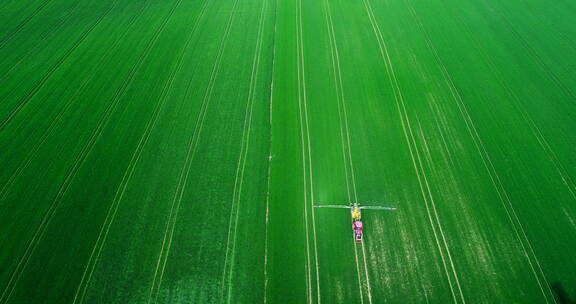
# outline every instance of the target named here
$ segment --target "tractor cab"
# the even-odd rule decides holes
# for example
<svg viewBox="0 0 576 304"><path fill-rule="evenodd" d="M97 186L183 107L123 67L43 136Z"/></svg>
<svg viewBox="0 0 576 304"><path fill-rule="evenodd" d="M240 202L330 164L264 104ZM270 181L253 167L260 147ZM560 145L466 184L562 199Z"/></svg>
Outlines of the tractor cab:
<svg viewBox="0 0 576 304"><path fill-rule="evenodd" d="M356 242L360 242L362 241L363 229L363 223L359 220L357 220L353 222L353 226L354 238Z"/></svg>

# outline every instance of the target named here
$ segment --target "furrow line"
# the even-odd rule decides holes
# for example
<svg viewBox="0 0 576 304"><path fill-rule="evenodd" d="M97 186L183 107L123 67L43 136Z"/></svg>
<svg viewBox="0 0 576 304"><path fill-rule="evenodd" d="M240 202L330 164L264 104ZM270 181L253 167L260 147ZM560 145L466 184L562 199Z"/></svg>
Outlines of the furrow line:
<svg viewBox="0 0 576 304"><path fill-rule="evenodd" d="M425 173L425 169L418 150L419 149L415 148L416 154L424 182L432 208L433 213L436 220L441 237L448 256L448 260L450 264L452 270L455 277L456 283L460 292L462 298L462 302L465 303L460 286L454 264L452 260L451 256L444 232L442 228L436 206L427 177ZM426 139L422 134L423 148L429 151ZM415 137L412 133L411 127L409 129L410 133L414 146L414 147L418 147L416 145ZM405 113L408 122L409 124L409 119Z"/></svg>
<svg viewBox="0 0 576 304"><path fill-rule="evenodd" d="M313 303L312 296L312 282L310 260L309 232L308 228L309 226L307 206L307 187L306 164L305 144L304 137L304 127L302 115L302 107L301 103L302 95L301 80L302 76L301 63L301 54L300 50L301 38L301 33L299 28L300 16L299 12L301 8L299 0L296 0L296 31L297 65L297 82L298 100L299 118L301 138L303 174L303 180L304 198L303 202L305 223L306 245L306 250L307 262L306 266L307 276L306 280L309 303Z"/></svg>
<svg viewBox="0 0 576 304"><path fill-rule="evenodd" d="M269 209L270 193L269 188L270 190L271 177L270 179L271 173L271 159L272 157L270 153L268 162L267 183L267 189L265 210L265 224L264 259L264 268L263 266L264 274L264 294L263 301L265 304L267 303L268 285L268 279L269 281L267 268L268 262L268 235ZM268 151L271 152L271 149Z"/></svg>
<svg viewBox="0 0 576 304"><path fill-rule="evenodd" d="M314 201L314 194L313 175L311 149L310 136L308 117L308 107L307 92L305 74L305 66L303 33L302 10L302 0L297 0L297 29L298 33L297 36L301 42L298 43L299 59L299 64L301 73L299 79L302 85L301 95L299 95L299 100L301 120L301 128L302 126L302 107L304 110L304 126L307 134L302 133L301 131L302 139L304 174L304 183L309 182L310 194L310 205L312 221L312 226L314 250L314 255L316 275L316 283L317 303L321 303L320 281L318 257L317 240L315 220ZM304 189L305 199L307 195L306 183ZM306 169L308 169L308 180L306 177ZM307 154L308 162L306 162L305 154ZM308 153L305 153L304 149L306 149ZM306 168L306 164L308 164L308 168Z"/></svg>
<svg viewBox="0 0 576 304"><path fill-rule="evenodd" d="M545 274L542 269L538 258L533 249L530 241L525 232L522 224L514 208L504 185L500 179L498 172L493 164L490 156L485 147L465 104L463 103L462 99L459 99L460 102L465 114L468 118L473 131L485 156L485 160L489 166L489 174L494 174L490 177L495 181L494 185L499 193L502 203L506 209L509 218L514 227L518 237L522 247L529 262L531 268L536 278L541 291L547 303L548 303L548 295L556 304L556 297L550 287L547 283L548 281ZM484 59L495 74L498 76L500 74L496 73L494 64L484 52L481 52ZM533 258L536 265L544 282L541 282L532 264L531 258ZM469 34L476 45L479 45L474 36ZM519 103L519 100L514 93L511 97L516 99ZM545 294L543 285L548 291L549 295ZM527 250L523 242L525 241L530 253ZM462 24L465 24L459 19L457 20ZM465 29L469 31L468 27L464 26ZM506 91L510 94L513 91ZM506 84L503 88L507 89Z"/></svg>
<svg viewBox="0 0 576 304"><path fill-rule="evenodd" d="M510 98L515 109L519 112L526 123L529 127L533 135L537 140L541 148L553 165L567 189L573 198L576 199L576 185L555 152L550 145L549 142L542 133L540 129L526 109L525 105L511 87L506 82L504 78L498 70L494 62L484 52L480 52L484 60L494 75L500 85L505 89L506 93ZM473 39L477 46L478 44L477 40Z"/></svg>
<svg viewBox="0 0 576 304"><path fill-rule="evenodd" d="M549 303L548 298L544 290L543 286L531 260L531 258L524 244L523 238L520 235L520 230L515 219L513 219L511 210L512 206L509 200L507 200L507 195L505 190L500 182L497 174L479 136L471 119L464 105L459 105L459 109L464 117L465 122L468 128L474 130L474 142L477 149L481 155L481 158L490 178L492 184L495 189L506 212L508 218L512 226L533 274L542 293L545 299L546 303ZM536 259L536 255L532 257Z"/></svg>
<svg viewBox="0 0 576 304"><path fill-rule="evenodd" d="M267 185L266 206L265 229L265 238L264 261L264 297L263 302L267 304L268 286L268 279L269 281L268 272L268 237L269 233L268 231L269 213L270 191L271 180L272 154L272 113L273 109L274 77L276 68L275 64L276 52L276 43L277 21L278 0L276 0L275 3L274 22L274 26L272 43L273 47L272 52L272 70L270 76L269 102L268 109L269 113L268 118L269 127L268 158Z"/></svg>
<svg viewBox="0 0 576 304"><path fill-rule="evenodd" d="M145 131L140 139L137 147L132 156L128 167L126 170L109 209L104 223L101 229L97 240L95 244L79 285L73 303L83 303L94 272L100 260L101 253L103 249L111 227L115 219L117 211L126 191L127 187L131 180L136 167L143 151L148 142L152 131L155 127L166 102L169 93L173 87L176 76L181 70L184 56L189 49L190 43L197 30L199 22L203 17L209 2L205 1L199 15L196 19L192 30L188 36L182 51L179 55L175 65L170 74L168 80L164 86L161 95L160 101L154 110L153 114L146 126ZM80 298L77 297L81 294ZM88 276L86 276L89 270Z"/></svg>
<svg viewBox="0 0 576 304"><path fill-rule="evenodd" d="M177 218L189 175L192 161L194 158L204 123L206 114L209 107L216 78L220 69L224 51L226 47L230 31L235 15L235 9L239 0L235 0L218 50L217 55L203 99L201 109L198 116L193 134L188 143L188 149L185 162L179 177L176 194L174 197L162 243L160 254L157 261L152 283L149 293L148 304L152 301L157 302L167 261L170 251ZM191 84L190 82L186 92L190 89Z"/></svg>
<svg viewBox="0 0 576 304"><path fill-rule="evenodd" d="M538 275L533 265L527 249L526 249L518 228L511 215L509 207L514 211L504 187L499 180L497 172L492 163L489 155L487 151L471 117L469 114L460 94L455 85L446 67L440 57L430 38L428 33L424 28L411 2L407 2L410 9L421 30L424 34L429 48L432 52L437 62L441 68L444 78L458 107L459 111L465 122L468 131L473 140L474 144L480 155L484 165L490 177L492 184L495 189L506 212L508 218L513 227L516 236L522 248L524 254L545 300L548 304L548 297L544 291L542 284ZM532 256L539 267L539 262L537 257L532 250ZM530 244L528 239L524 232L524 238L529 246ZM540 267L540 272L546 282L545 275ZM555 301L552 292L548 286L549 291L553 300ZM472 40L478 45L476 39ZM487 60L486 56L483 56L485 61ZM503 194L507 197L505 201ZM516 222L520 223L517 217ZM468 27L464 26L465 30Z"/></svg>
<svg viewBox="0 0 576 304"><path fill-rule="evenodd" d="M576 95L569 86L566 86L561 80L544 61L542 58L528 40L521 35L516 28L509 19L507 15L504 13L505 9L504 7L496 8L492 5L491 5L489 1L485 1L490 11L494 12L498 12L503 21L504 21L512 33L521 43L526 49L535 62L539 65L542 70L554 84L557 88L561 90L571 101L576 101Z"/></svg>
<svg viewBox="0 0 576 304"><path fill-rule="evenodd" d="M15 109L11 111L9 115L0 123L0 133L4 130L7 124L11 122L12 120L22 109L40 90L54 73L69 57L86 39L92 32L101 22L113 9L116 5L118 1L114 1L110 7L85 31L83 33L75 42L59 59L49 70L38 83L18 104Z"/></svg>
<svg viewBox="0 0 576 304"><path fill-rule="evenodd" d="M264 18L267 5L267 0L263 0L259 19L256 43L253 59L248 96L245 114L240 153L238 160L235 179L232 202L230 212L229 229L228 233L224 267L221 285L220 303L223 303L225 292L227 296L226 302L231 303L232 278L233 274L233 266L235 255L237 232L240 211L241 197L244 175L250 141L250 135L252 123L252 117L255 94L258 77L258 73L261 56ZM228 257L230 248L230 242L232 242L231 256L230 266L228 266ZM226 290L224 287L227 274L228 286ZM234 227L233 237L230 238L232 227ZM234 206L235 208L235 218L233 223ZM228 267L231 269L228 272Z"/></svg>
<svg viewBox="0 0 576 304"><path fill-rule="evenodd" d="M59 190L35 231L31 240L29 240L24 253L20 258L16 267L12 272L8 283L0 297L0 304L8 300L14 290L14 288L29 260L39 241L42 237L56 210L59 206L62 198L68 191L80 168L81 168L100 137L104 129L109 122L109 118L115 110L118 104L120 99L124 94L127 88L132 81L134 76L141 66L142 63L147 56L163 30L165 25L173 12L172 10L157 31L140 57L120 89L116 93L112 103L109 106L94 132L89 139L88 143L77 157L72 168L66 177L63 184L60 186Z"/></svg>
<svg viewBox="0 0 576 304"><path fill-rule="evenodd" d="M366 283L369 303L372 303L372 299L371 288L369 277L367 262L365 246L363 241L362 240L361 245L362 253L364 265L364 270L366 279Z"/></svg>
<svg viewBox="0 0 576 304"><path fill-rule="evenodd" d="M448 155L448 160L452 168L456 167L452 154L447 141L444 135L445 131L443 130L443 126L445 126L445 113L438 104L435 99L431 99L430 109L434 116L434 122L437 130L440 135L444 150L445 150ZM424 136L422 131L422 137Z"/></svg>
<svg viewBox="0 0 576 304"><path fill-rule="evenodd" d="M340 137L345 175L345 179L348 198L348 202L352 204L352 199L350 187L350 183L348 173L348 161L349 157L346 152L344 141L344 132L342 121L342 116L343 116L341 103L345 103L344 98L343 88L339 58L338 47L336 42L335 31L334 31L330 5L328 0L324 0L325 16L329 37L331 55L332 67L334 71L334 82L336 85L336 91L338 110ZM354 253L360 298L360 303L364 304L364 293L362 289L363 284L361 279L357 248L355 243L353 240ZM348 133L346 130L346 137L349 138Z"/></svg>
<svg viewBox="0 0 576 304"><path fill-rule="evenodd" d="M5 35L1 40L0 38L0 51L13 37L13 36L20 32L25 25L37 15L48 4L52 0L44 0L36 9L21 22L9 33Z"/></svg>
<svg viewBox="0 0 576 304"><path fill-rule="evenodd" d="M573 198L576 199L576 185L555 152L550 145L549 142L542 133L540 129L526 109L523 103L516 93L515 93L505 81L492 60L482 52L481 52L485 61L495 76L500 85L504 88L507 94L513 102L512 104L516 110L520 113L525 122L529 127L532 134L538 142L541 148L553 165L567 189Z"/></svg>
<svg viewBox="0 0 576 304"><path fill-rule="evenodd" d="M87 77L81 84L72 97L67 101L62 109L47 128L45 130L38 141L34 146L31 151L29 151L23 161L18 166L15 172L10 177L0 190L0 207L1 207L15 181L25 169L29 166L32 161L34 156L38 153L39 149L45 144L48 137L55 127L61 120L64 115L74 102L77 101L81 93L87 86L91 82L93 77ZM126 31L117 39L111 47L109 47L99 60L95 67L101 66L104 61L110 56L110 54L128 33L136 20L141 14L149 2L147 0L145 5L143 5L141 10L130 21Z"/></svg>
<svg viewBox="0 0 576 304"><path fill-rule="evenodd" d="M303 43L303 29L301 0L298 0L300 4L299 16L300 22L300 34L299 36L301 41L300 45L301 57L302 81L303 93L304 117L305 119L306 133L307 147L308 161L309 179L310 191L312 224L314 248L314 254L316 267L317 303L321 303L320 281L319 272L317 240L315 220L314 199L314 192L313 173L312 164L311 147L308 117L308 105L305 72L305 63Z"/></svg>
<svg viewBox="0 0 576 304"><path fill-rule="evenodd" d="M428 215L435 237L438 248L442 258L447 277L455 303L457 302L450 275L448 274L447 267L437 233L433 223L428 202L427 196L425 192L420 173L425 181L428 195L432 199L432 195L427 184L427 178L420 159L418 149L412 130L409 117L408 116L403 96L397 80L384 38L376 21L371 6L367 0L363 0L364 5L379 45L380 53L385 64L393 91L404 134L409 148L411 157L425 203ZM441 236L448 258L450 265L462 303L465 303L465 301L460 285L457 273L452 260L451 254L446 241L437 213L435 213L435 221ZM421 172L416 165L416 160L414 156L415 151L420 166ZM436 211L435 204L431 199L430 203L433 207ZM414 144L414 150L412 147Z"/></svg>
<svg viewBox="0 0 576 304"><path fill-rule="evenodd" d="M45 46L41 43L49 38L48 33L56 32L60 30L71 17L72 17L73 13L82 1L80 0L76 0L71 9L69 9L70 12L65 15L65 17L52 28L43 32L42 38L38 42L38 46ZM34 50L28 50L25 55L9 68L4 71L2 76L0 76L0 83L3 83L8 76L10 72L17 68L21 63L26 62L26 56L30 54ZM7 96L17 88L14 88L8 92L5 96L0 97L0 100L4 99Z"/></svg>

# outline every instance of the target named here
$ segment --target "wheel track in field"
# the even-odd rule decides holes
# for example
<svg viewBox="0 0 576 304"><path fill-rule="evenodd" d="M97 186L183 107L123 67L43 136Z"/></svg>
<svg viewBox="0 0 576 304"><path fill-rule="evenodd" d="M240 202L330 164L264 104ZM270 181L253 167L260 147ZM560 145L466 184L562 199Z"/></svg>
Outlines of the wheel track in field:
<svg viewBox="0 0 576 304"><path fill-rule="evenodd" d="M484 153L480 152L482 157L483 157L483 161L487 161L490 167L495 175L498 186L494 183L493 184L497 191L503 191L505 199L506 200L502 200L502 195L498 193L501 198L502 203L506 209L507 212L510 212L506 206L507 204L511 208L511 213L515 219L519 227L515 226L514 221L512 221L512 217L508 214L510 220L513 225L514 229L520 229L535 261L545 282L547 281L545 276L540 266L539 260L535 254L519 219L517 218L515 210L512 205L508 197L508 195L503 185L500 181L499 175L498 175L496 170L492 163L489 155L480 137L478 132L476 130L475 125L464 103L452 80L452 78L448 72L445 66L439 57L436 50L431 43L429 36L426 37L430 42L429 42L436 57L437 62L441 65L444 74L448 84L452 91L456 93L455 97L455 101L459 102L463 109L465 114L464 119L468 119L470 122L473 130L479 142L479 152L481 148ZM532 120L526 110L522 108L519 98L517 96L502 79L502 77L497 71L494 64L484 52L481 52L482 57L497 78L501 86L506 90L508 94L512 99L519 104L513 104L521 113L526 121L530 126L528 119ZM542 292L548 302L544 290L543 292L542 285L534 269L531 261L526 250L518 233L517 235L519 241L520 241L524 251L525 251L525 255L529 262L531 267L540 287L541 287ZM539 132L539 128L532 121L533 125L529 127L534 127L536 131L532 130L535 137L540 141L536 132ZM478 43L468 31L469 36L470 36L476 45L479 50L481 50ZM469 29L464 25L460 19L458 20L463 26L467 31ZM554 299L553 293L548 286L548 289L553 299ZM547 144L547 140L542 137L543 142ZM492 174L489 168L485 165L489 173ZM545 151L546 149L543 145L542 147ZM551 151L552 155L556 154L552 151ZM425 35L429 35L426 31ZM571 195L573 193L570 188ZM473 138L474 140L474 136L470 133ZM544 153L548 153L546 150ZM491 178L495 178L492 175ZM562 167L561 163L559 166ZM563 175L560 173L561 177ZM484 155L486 158L485 160Z"/></svg>
<svg viewBox="0 0 576 304"><path fill-rule="evenodd" d="M300 51L299 20L299 2L296 0L296 28L297 68L297 84L298 96L299 118L301 137L303 169L304 191L304 215L305 223L306 245L307 262L306 267L307 276L306 278L307 292L309 303L313 303L312 296L312 283L310 257L309 234L308 228L309 224L307 208L307 196L306 167L305 162L306 162L303 130L303 126L301 106L301 74Z"/></svg>
<svg viewBox="0 0 576 304"><path fill-rule="evenodd" d="M67 175L56 196L53 200L37 228L36 228L32 237L27 243L24 253L20 258L15 269L11 272L9 280L0 297L0 303L6 303L10 297L23 271L40 240L43 236L56 210L59 206L63 197L69 189L79 170L85 162L90 153L103 132L104 127L108 124L110 117L115 110L121 98L132 81L136 73L154 45L174 11L174 6L167 17L159 28L134 66L129 75L115 95L113 101L109 106L94 132L91 136L87 144L76 158L73 167Z"/></svg>
<svg viewBox="0 0 576 304"><path fill-rule="evenodd" d="M554 166L561 179L572 197L576 200L576 185L574 181L550 144L548 140L544 135L541 130L532 117L519 97L514 91L506 82L504 76L499 71L496 65L485 52L480 51L480 53L501 87L505 89L506 93L513 102L511 103L514 107L521 115L526 124L528 125L533 135L537 140L541 148L551 162ZM478 42L470 35L475 43L478 50L482 50Z"/></svg>
<svg viewBox="0 0 576 304"><path fill-rule="evenodd" d="M448 143L444 135L446 129L448 124L445 119L446 115L442 109L437 103L434 97L429 104L430 112L433 113L434 121L437 131L440 135L442 143L444 149L448 155L448 161L453 169L456 167L451 150L448 145Z"/></svg>
<svg viewBox="0 0 576 304"><path fill-rule="evenodd" d="M538 259L533 250L529 240L517 215L510 201L507 193L503 185L487 151L471 117L455 84L452 77L440 57L428 33L424 27L410 0L405 0L418 26L425 37L427 45L433 54L437 63L442 71L443 76L459 109L461 115L465 122L468 131L480 155L484 165L490 177L493 186L497 192L501 203L505 210L508 218L511 224L532 272L547 303L549 303L548 298L537 273L532 263L530 254L535 261L543 278L545 283L547 281ZM494 69L493 64L483 52L481 52L483 58L489 65L495 75L500 79L500 75ZM473 37L466 26L458 19L459 23L467 30L469 36ZM555 302L554 296L548 284L544 284L547 286L552 298ZM526 249L524 244L523 239L527 242L530 252ZM481 50L477 41L472 38L476 45L477 49ZM507 87L503 82L499 79L500 84ZM510 94L510 88L506 90ZM515 94L510 97L516 98ZM519 235L522 234L523 238Z"/></svg>
<svg viewBox="0 0 576 304"><path fill-rule="evenodd" d="M235 10L239 0L234 0L233 6L230 12L230 16L227 21L225 31L221 40L214 65L210 77L202 102L201 108L196 121L194 132L187 145L187 153L185 162L181 172L177 186L177 190L173 200L168 219L159 256L157 261L152 283L149 294L147 303L157 302L165 269L171 246L177 219L181 203L186 186L192 161L195 155L201 133L202 132L206 114L209 107L217 76L220 69L224 51L226 47L231 28L236 14ZM186 94L188 94L191 84L189 83Z"/></svg>
<svg viewBox="0 0 576 304"><path fill-rule="evenodd" d="M277 13L279 5L278 4L279 0L275 0L274 13L274 25L272 43L273 47L272 52L272 70L270 74L270 81L269 100L268 109L269 113L268 118L269 127L268 158L267 183L266 205L265 226L265 237L264 260L264 296L263 300L264 304L267 304L268 286L268 234L269 209L270 195L271 174L272 160L272 113L273 109L274 77L276 69L275 61L276 55L276 45L277 23Z"/></svg>
<svg viewBox="0 0 576 304"><path fill-rule="evenodd" d="M47 33L41 36L43 38L38 41L38 46L47 39L49 38L47 34L56 32L62 28L66 23L73 15L72 12L79 6L82 1L81 0L77 0L73 6L70 10L70 13L66 14L65 18L62 18L53 29L47 30L41 33ZM9 75L11 71L15 69L23 62L29 57L32 52L36 50L36 48L32 49L34 50L30 50L15 63L11 67L4 71L2 76L0 76L0 83L4 82ZM15 87L3 96L0 99L1 100L5 99L5 97L10 95L15 89Z"/></svg>
<svg viewBox="0 0 576 304"><path fill-rule="evenodd" d="M505 22L509 29L516 38L524 47L532 58L546 75L560 91L574 103L576 100L576 95L572 89L568 86L563 83L560 78L552 70L549 65L545 63L545 62L540 55L527 39L522 36L504 12L505 8L497 9L492 5L491 6L489 1L484 1L493 12L499 12L501 19Z"/></svg>
<svg viewBox="0 0 576 304"><path fill-rule="evenodd" d="M305 65L303 41L302 10L302 0L296 0L296 32L297 60L298 64L297 68L298 88L298 99L300 123L302 151L304 191L304 210L306 222L306 230L308 266L308 290L310 303L313 303L312 294L312 280L310 268L310 258L308 224L308 212L307 208L310 207L310 211L312 220L312 227L314 250L314 255L316 274L316 285L317 303L321 303L321 298L319 272L318 256L316 232L314 207L314 199L313 176L310 137L308 118L306 79L305 78ZM310 190L310 204L308 204L308 183ZM306 165L307 161L308 158L308 169Z"/></svg>
<svg viewBox="0 0 576 304"><path fill-rule="evenodd" d="M272 159L271 151L271 147L269 150L270 153L269 156L267 176L267 190L265 211L265 225L264 258L264 294L263 301L265 304L267 303L268 285L268 272L267 268L268 260L268 233L269 209L270 193L269 188L270 190L271 170L271 157Z"/></svg>
<svg viewBox="0 0 576 304"><path fill-rule="evenodd" d="M329 30L331 38L331 47L333 47L335 61L338 78L336 83L337 89L340 128L342 128L342 120L341 118L342 114L344 118L344 132L346 140L346 146L344 143L344 139L341 131L342 149L345 150L345 146L347 147L347 153L343 150L346 173L346 177L347 187L349 187L348 170L347 164L349 164L350 172L350 179L352 183L352 193L355 201L359 203L355 178L355 173L351 149L350 135L347 112L346 102L344 96L343 86L338 49L335 36L332 19L329 9L328 1L326 0L328 18L329 20ZM364 266L364 274L368 298L368 302L372 304L372 297L370 281L368 269L364 242L361 243L362 254L362 258ZM360 277L358 266L358 256L356 243L354 241L354 250L358 273L358 277ZM361 301L363 304L363 296L361 296ZM363 283L359 281L360 287ZM350 196L348 200L352 200Z"/></svg>
<svg viewBox="0 0 576 304"><path fill-rule="evenodd" d="M58 122L60 122L63 116L74 102L78 99L81 93L91 81L93 77L87 77L81 84L72 97L66 101L64 106L41 136L39 140L27 154L23 161L19 165L14 173L10 177L0 190L0 206L1 208L15 181L25 169L29 166L39 149L43 146L51 132L53 131ZM132 17L127 27L127 30L115 41L111 47L109 47L99 60L97 64L95 65L96 69L107 59L110 54L124 38L128 33L133 25L149 2L146 0L146 5L142 5L140 11Z"/></svg>
<svg viewBox="0 0 576 304"><path fill-rule="evenodd" d="M48 3L52 1L50 0L44 0L36 9L14 28L1 39L0 40L0 50L18 33L22 30L22 28L39 13Z"/></svg>
<svg viewBox="0 0 576 304"><path fill-rule="evenodd" d="M16 108L11 111L5 119L4 117L1 123L0 121L0 132L3 132L7 124L9 124L12 120L40 90L54 73L86 39L101 22L115 7L118 1L115 0L109 8L91 25L81 35L74 43L57 61L47 72L30 92L23 97L17 105Z"/></svg>
<svg viewBox="0 0 576 304"><path fill-rule="evenodd" d="M326 25L328 30L331 53L332 67L334 71L334 81L336 88L340 133L340 137L345 175L346 186L349 203L352 203L353 199L350 189L350 179L348 171L348 162L350 162L350 166L352 170L352 176L354 171L351 154L348 124L343 86L338 48L332 18L330 5L328 0L324 0ZM363 283L361 279L360 268L356 243L353 241L356 268L360 297L360 302L363 304L364 300ZM371 304L371 295L369 285L367 285L368 298ZM366 283L369 284L369 278L367 270L365 276ZM354 196L356 201L358 201L356 192L355 183L354 184ZM347 141L348 153L346 151L344 141ZM364 262L366 259L364 254L364 256Z"/></svg>
<svg viewBox="0 0 576 304"><path fill-rule="evenodd" d="M558 25L553 23L547 23L547 25L555 29L552 31L547 32L551 35L556 35L557 39L558 39L567 45L564 45L572 51L572 52L576 52L576 40L574 40L568 35L570 34L567 35L565 31L562 31L562 27L558 27ZM546 18L538 11L539 14L532 16L536 17L539 22L545 22ZM522 2L526 3L526 0ZM556 14L555 11L554 14Z"/></svg>
<svg viewBox="0 0 576 304"><path fill-rule="evenodd" d="M466 303L460 284L458 276L446 238L440 220L428 181L426 173L424 169L416 141L413 132L401 89L400 89L393 65L390 58L387 46L368 0L362 0L377 40L381 56L384 61L390 84L393 90L394 97L401 121L403 131L409 150L412 162L418 181L425 204L429 220L442 261L454 302L458 302L446 261L440 243L440 237L444 248L448 257L448 261L458 290L459 298L462 303ZM435 227L434 222L435 222L440 233L439 237ZM432 213L435 216L433 221Z"/></svg>
<svg viewBox="0 0 576 304"><path fill-rule="evenodd" d="M263 0L257 30L256 44L254 53L246 108L241 141L241 147L236 170L232 201L230 209L229 226L226 244L226 250L222 278L221 282L220 303L224 303L224 299L226 296L226 303L231 303L232 285L232 279L234 267L237 231L240 209L242 189L245 169L250 141L253 108L258 80L258 74L261 56L263 35L264 29L263 27L268 0ZM228 262L229 251L231 255L230 265Z"/></svg>
<svg viewBox="0 0 576 304"><path fill-rule="evenodd" d="M512 104L516 110L520 113L544 152L554 166L561 179L572 197L576 200L576 184L559 158L547 139L541 131L540 127L536 123L519 97L510 86L506 83L505 78L499 71L497 66L485 52L479 51L485 62L496 77L496 79L500 85L504 88L507 94L513 102ZM476 45L479 50L482 50L479 43L470 32L467 26L459 19L457 20L464 26L472 40ZM523 38L517 33L518 40ZM537 55L536 51L532 49L535 54ZM510 22L506 22L512 26ZM526 40L525 43L529 43Z"/></svg>
<svg viewBox="0 0 576 304"><path fill-rule="evenodd" d="M164 86L161 94L160 100L146 126L145 130L140 139L137 147L132 155L130 162L124 174L121 182L117 190L112 203L108 210L107 215L99 233L98 238L94 246L87 264L83 273L82 278L75 295L73 303L84 303L87 292L95 270L100 261L100 257L108 237L109 232L115 220L117 211L126 191L128 185L132 179L134 171L137 166L143 150L147 144L151 134L155 127L168 98L166 98L173 87L176 76L181 70L184 57L188 50L192 39L196 34L200 22L203 18L210 1L207 0L203 2L200 12L196 18L192 29L188 35L185 44L177 58L176 64L172 69L167 81Z"/></svg>
<svg viewBox="0 0 576 304"><path fill-rule="evenodd" d="M52 0L45 0L35 9L31 13L14 28L1 39L0 40L0 50L4 48L8 42L13 39L15 35L19 33L24 27L25 26L45 8Z"/></svg>
<svg viewBox="0 0 576 304"><path fill-rule="evenodd" d="M537 140L542 149L554 166L561 179L572 197L576 200L576 184L559 158L547 139L542 132L540 128L529 113L521 99L508 84L505 80L505 78L498 70L497 66L485 52L479 51L498 82L513 102L511 103L514 107L521 115L524 120L529 127L532 133ZM468 30L469 35L476 45L478 50L482 50L479 43L471 33L465 25L464 28ZM532 48L532 52L537 56L536 52ZM507 23L512 27L509 21L506 19ZM540 65L545 65L542 60ZM517 37L521 38L517 32Z"/></svg>

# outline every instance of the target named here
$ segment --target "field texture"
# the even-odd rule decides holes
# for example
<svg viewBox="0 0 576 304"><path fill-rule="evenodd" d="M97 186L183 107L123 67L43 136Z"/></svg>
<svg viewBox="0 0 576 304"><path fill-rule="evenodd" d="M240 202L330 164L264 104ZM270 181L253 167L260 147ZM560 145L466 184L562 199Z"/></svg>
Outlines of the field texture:
<svg viewBox="0 0 576 304"><path fill-rule="evenodd" d="M0 304L35 303L572 303L576 302L576 3L565 0L100 0L5 0L0 2ZM397 207L394 211L364 210L365 236L363 243L354 243L347 209L313 208L313 205L355 203Z"/></svg>

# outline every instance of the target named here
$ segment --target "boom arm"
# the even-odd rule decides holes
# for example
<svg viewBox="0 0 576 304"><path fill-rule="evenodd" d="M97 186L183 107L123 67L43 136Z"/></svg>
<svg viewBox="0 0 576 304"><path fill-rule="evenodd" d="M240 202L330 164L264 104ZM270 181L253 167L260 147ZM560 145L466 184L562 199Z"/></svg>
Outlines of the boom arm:
<svg viewBox="0 0 576 304"><path fill-rule="evenodd" d="M315 208L338 208L349 209L353 207L349 205L348 205L314 205Z"/></svg>
<svg viewBox="0 0 576 304"><path fill-rule="evenodd" d="M355 207L354 205L340 205L330 204L326 204L324 205L314 205L315 208L335 208L350 209ZM395 207L377 206L360 206L357 206L357 208L362 209L385 210L396 210L396 208Z"/></svg>
<svg viewBox="0 0 576 304"><path fill-rule="evenodd" d="M363 209L367 209L384 210L396 210L396 208L394 207L376 206L359 206L358 208Z"/></svg>

